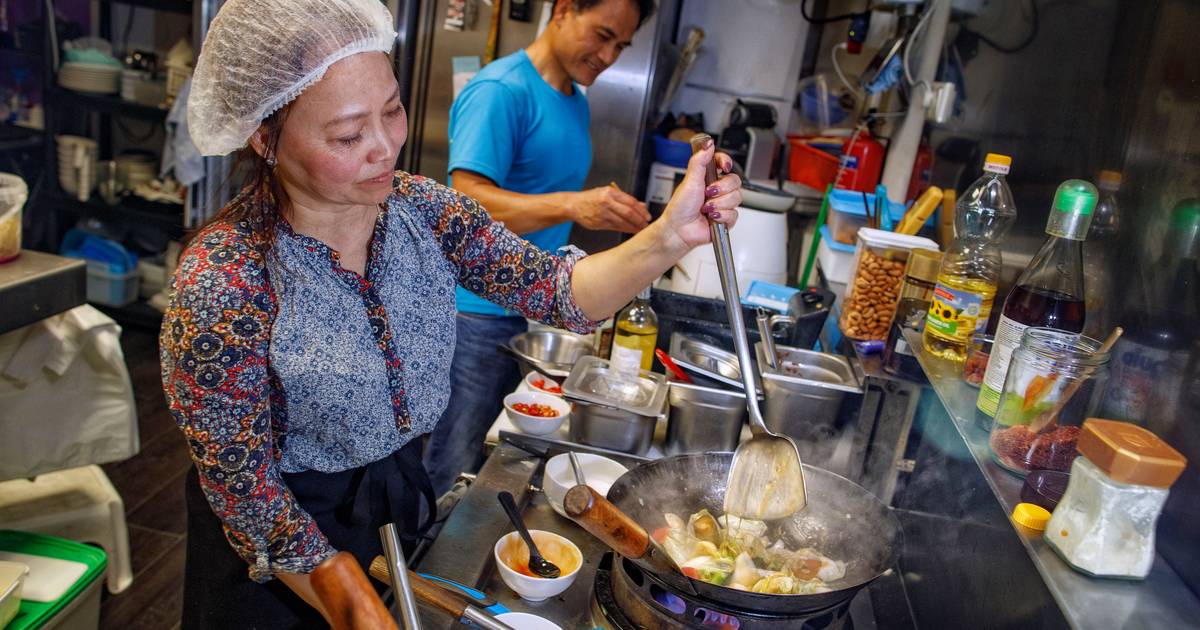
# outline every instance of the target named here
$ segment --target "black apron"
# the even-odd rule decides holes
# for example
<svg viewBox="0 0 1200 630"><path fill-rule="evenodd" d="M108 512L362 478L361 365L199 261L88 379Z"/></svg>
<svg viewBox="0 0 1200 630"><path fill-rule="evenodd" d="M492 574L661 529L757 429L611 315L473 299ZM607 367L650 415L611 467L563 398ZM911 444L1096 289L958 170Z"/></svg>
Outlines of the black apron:
<svg viewBox="0 0 1200 630"><path fill-rule="evenodd" d="M315 519L318 527L336 550L352 552L365 571L374 557L383 554L378 528L389 522L396 523L407 556L437 514L432 486L421 462L422 440L416 438L390 456L359 468L335 473L307 472L282 474L283 480L301 507ZM247 562L235 553L225 537L220 521L212 511L199 486L197 470L193 467L185 480L188 521L182 629L262 629L320 628L328 626L320 614L278 579L260 585L249 578ZM381 592L384 585L372 581Z"/></svg>

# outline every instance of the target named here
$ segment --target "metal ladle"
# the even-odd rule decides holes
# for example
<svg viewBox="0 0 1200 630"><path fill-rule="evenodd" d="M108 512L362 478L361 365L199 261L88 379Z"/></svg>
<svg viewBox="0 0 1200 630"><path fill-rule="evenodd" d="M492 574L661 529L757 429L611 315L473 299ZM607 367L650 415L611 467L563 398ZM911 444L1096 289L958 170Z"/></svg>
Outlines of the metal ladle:
<svg viewBox="0 0 1200 630"><path fill-rule="evenodd" d="M790 438L773 433L767 428L759 410L748 341L733 262L732 250L726 225L710 221L710 231L718 265L718 269L739 366L750 420L751 438L739 445L734 454L727 482L724 507L726 513L749 519L770 520L786 517L804 508L807 502L801 459L797 446ZM696 134L690 141L694 154L705 150L713 140L708 134ZM715 158L706 168L705 187L717 180Z"/></svg>

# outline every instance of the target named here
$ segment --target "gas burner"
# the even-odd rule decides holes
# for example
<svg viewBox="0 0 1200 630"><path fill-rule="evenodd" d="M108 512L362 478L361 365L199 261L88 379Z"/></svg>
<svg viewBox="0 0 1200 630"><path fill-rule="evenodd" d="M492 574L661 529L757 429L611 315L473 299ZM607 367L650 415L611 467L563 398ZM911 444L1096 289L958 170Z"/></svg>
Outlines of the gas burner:
<svg viewBox="0 0 1200 630"><path fill-rule="evenodd" d="M655 576L645 572L629 561L610 552L601 559L596 573L591 604L593 625L608 630L633 630L676 627L731 630L846 630L854 628L849 615L850 600L827 609L796 615L766 615L744 611L723 609L699 598L675 592Z"/></svg>

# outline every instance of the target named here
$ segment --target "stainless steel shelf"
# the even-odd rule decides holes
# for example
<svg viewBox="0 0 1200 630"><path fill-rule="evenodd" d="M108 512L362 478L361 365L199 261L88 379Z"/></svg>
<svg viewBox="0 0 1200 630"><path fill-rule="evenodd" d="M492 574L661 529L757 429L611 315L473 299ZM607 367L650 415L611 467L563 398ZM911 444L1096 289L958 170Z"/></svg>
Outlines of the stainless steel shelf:
<svg viewBox="0 0 1200 630"><path fill-rule="evenodd" d="M83 304L86 298L86 265L83 261L34 251L24 250L17 259L0 265L0 335Z"/></svg>
<svg viewBox="0 0 1200 630"><path fill-rule="evenodd" d="M1018 536L1063 614L1072 626L1080 629L1153 627L1172 628L1194 627L1200 617L1200 600L1161 556L1157 557L1149 575L1144 581L1131 581L1090 578L1071 569L1041 539L1022 536L1018 530ZM1019 493L1024 481L997 465L990 456L987 432L975 425L975 403L979 391L963 383L959 367L925 353L919 334L905 329L905 337L931 382L933 388L1005 513L1009 513L1020 500Z"/></svg>

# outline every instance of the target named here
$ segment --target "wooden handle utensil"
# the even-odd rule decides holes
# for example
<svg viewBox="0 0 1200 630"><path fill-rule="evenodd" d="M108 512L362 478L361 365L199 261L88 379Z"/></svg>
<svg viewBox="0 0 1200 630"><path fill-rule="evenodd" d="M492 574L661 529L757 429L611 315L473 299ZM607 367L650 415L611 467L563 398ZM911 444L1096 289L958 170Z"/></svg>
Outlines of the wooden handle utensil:
<svg viewBox="0 0 1200 630"><path fill-rule="evenodd" d="M325 609L334 630L399 630L396 622L383 603L352 554L345 552L340 552L319 565L310 575L310 582Z"/></svg>

